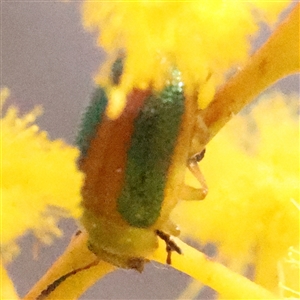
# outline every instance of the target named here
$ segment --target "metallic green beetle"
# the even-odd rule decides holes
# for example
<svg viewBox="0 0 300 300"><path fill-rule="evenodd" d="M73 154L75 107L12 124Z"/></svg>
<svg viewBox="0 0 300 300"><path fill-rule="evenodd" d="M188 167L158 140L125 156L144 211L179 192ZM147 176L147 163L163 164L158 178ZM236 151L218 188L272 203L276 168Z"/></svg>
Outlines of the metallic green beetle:
<svg viewBox="0 0 300 300"><path fill-rule="evenodd" d="M167 236L178 235L179 231L169 218L170 213L180 199L203 199L207 192L207 188L197 163L203 156L199 154L203 149L194 150L194 136L200 132L205 133L205 129L197 117L198 111L196 97L185 95L179 71L173 70L170 76L170 83L159 93L143 90L133 89L127 97L126 107L118 118L112 121L106 114L106 109L108 101L106 90L100 87L96 90L93 99L84 116L81 129L77 139L77 144L81 151L79 167L85 174L85 180L82 192L84 213L81 221L89 234L89 248L102 259L122 268L132 268L142 271L147 255L157 248L157 235L166 240L168 252L173 250L180 252ZM202 185L201 189L195 189L184 184L186 165L199 180ZM118 84L120 80L122 64L118 59L113 68L111 79L112 85Z"/></svg>

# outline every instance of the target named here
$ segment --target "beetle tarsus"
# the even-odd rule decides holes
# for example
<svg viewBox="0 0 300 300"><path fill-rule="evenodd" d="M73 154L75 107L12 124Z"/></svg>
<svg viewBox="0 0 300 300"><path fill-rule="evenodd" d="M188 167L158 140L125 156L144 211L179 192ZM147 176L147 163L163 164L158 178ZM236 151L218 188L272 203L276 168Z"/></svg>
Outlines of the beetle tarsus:
<svg viewBox="0 0 300 300"><path fill-rule="evenodd" d="M188 160L188 167L192 174L194 175L201 185L201 188L196 190L198 190L198 198L199 200L203 200L206 196L208 192L208 187L206 183L205 179L199 167L198 162L202 160L204 156L205 152L205 148L204 150L194 155L190 158Z"/></svg>
<svg viewBox="0 0 300 300"><path fill-rule="evenodd" d="M194 155L195 158L197 162L200 162L204 157L206 150L205 148L204 150L203 150L200 152Z"/></svg>
<svg viewBox="0 0 300 300"><path fill-rule="evenodd" d="M178 254L182 254L182 252L179 246L172 240L170 235L160 230L156 230L155 232L159 238L160 237L164 242L165 240L166 246L167 257L166 262L167 264L171 265L171 255L173 251L177 252Z"/></svg>

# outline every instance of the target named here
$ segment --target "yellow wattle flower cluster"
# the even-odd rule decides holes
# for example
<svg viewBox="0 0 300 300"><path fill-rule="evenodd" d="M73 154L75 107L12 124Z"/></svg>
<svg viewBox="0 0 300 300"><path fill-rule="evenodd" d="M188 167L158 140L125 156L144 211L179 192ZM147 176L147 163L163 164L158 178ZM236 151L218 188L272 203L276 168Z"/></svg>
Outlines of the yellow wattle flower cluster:
<svg viewBox="0 0 300 300"><path fill-rule="evenodd" d="M250 47L249 38L258 31L258 21L274 21L280 11L288 5L289 1L230 1L212 0L210 1L122 1L100 2L86 1L83 6L83 25L90 30L95 30L99 31L98 44L108 52L108 61L96 79L97 83L106 84L112 63L119 54L125 52L126 58L120 88L124 95L134 87L144 89L150 86L156 89L161 89L169 78L170 68L176 67L181 71L184 84L187 92L201 89L199 103L201 108L205 107L212 98L216 87L221 83L225 75L232 67L241 65L248 57ZM118 100L116 106L120 105L120 93L116 93Z"/></svg>
<svg viewBox="0 0 300 300"><path fill-rule="evenodd" d="M1 216L2 225L1 232L1 246L9 244L28 230L33 230L44 242L49 243L52 234L59 236L60 232L56 225L58 217L67 216L78 217L80 213L79 203L80 199L80 188L83 175L77 171L75 162L78 155L78 150L60 140L50 141L46 132L40 130L34 123L37 116L41 113L41 109L37 108L22 117L18 116L18 110L14 107L9 107L1 120L2 179L1 186L1 195L2 199ZM12 247L4 247L3 257L9 260ZM8 89L1 89L1 102L3 103L9 94Z"/></svg>
<svg viewBox="0 0 300 300"><path fill-rule="evenodd" d="M293 246L289 248L289 250L287 254L278 264L279 287L281 296L290 299L299 299L300 293L300 245L294 247ZM300 206L298 205L297 209L300 210Z"/></svg>

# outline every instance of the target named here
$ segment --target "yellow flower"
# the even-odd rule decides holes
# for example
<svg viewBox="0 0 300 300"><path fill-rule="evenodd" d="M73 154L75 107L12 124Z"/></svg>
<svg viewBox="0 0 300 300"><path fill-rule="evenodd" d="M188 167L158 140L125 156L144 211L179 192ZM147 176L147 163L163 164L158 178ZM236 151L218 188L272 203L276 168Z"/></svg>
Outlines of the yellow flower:
<svg viewBox="0 0 300 300"><path fill-rule="evenodd" d="M300 256L299 245L295 247L290 247L288 253L278 264L279 286L281 291L281 295L286 298L291 299L291 297L298 297L299 300L300 292ZM295 299L297 298L292 298Z"/></svg>
<svg viewBox="0 0 300 300"><path fill-rule="evenodd" d="M250 46L249 39L258 29L257 22L263 20L274 21L278 13L290 2L286 1L269 2L263 1L228 1L215 0L211 1L119 1L104 2L86 1L83 7L83 23L86 28L99 31L98 44L108 52L108 62L106 66L96 79L98 83L107 84L108 73L115 58L120 52L125 51L126 57L120 88L125 94L134 87L144 89L150 86L161 90L169 76L170 68L175 67L181 71L186 91L201 90L199 97L200 107L205 107L212 98L217 85L221 83L224 77L233 66L241 65L248 57ZM120 102L120 93L117 94Z"/></svg>
<svg viewBox="0 0 300 300"><path fill-rule="evenodd" d="M4 257L9 261L12 247L11 243L28 230L33 230L44 242L49 243L52 234L59 235L60 231L56 225L58 217L67 216L79 217L80 213L79 203L80 199L80 187L83 176L77 171L75 162L78 155L78 150L66 144L61 140L51 141L47 138L47 133L39 130L38 126L34 124L36 117L41 113L41 109L37 107L32 111L21 117L18 116L18 110L14 107L9 107L5 115L1 120L1 145L2 171L1 194L2 200L1 217L2 221L1 236L1 243L4 248ZM9 94L8 89L2 89L0 95L2 104Z"/></svg>

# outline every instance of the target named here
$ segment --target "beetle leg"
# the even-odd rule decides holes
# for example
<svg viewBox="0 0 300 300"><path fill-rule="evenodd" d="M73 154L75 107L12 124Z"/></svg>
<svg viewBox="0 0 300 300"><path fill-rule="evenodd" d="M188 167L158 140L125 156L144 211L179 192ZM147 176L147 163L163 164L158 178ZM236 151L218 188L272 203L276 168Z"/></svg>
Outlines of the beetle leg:
<svg viewBox="0 0 300 300"><path fill-rule="evenodd" d="M166 245L167 258L166 261L167 264L171 265L171 255L172 251L174 251L178 253L178 254L182 254L182 252L178 245L172 240L170 235L160 230L156 230L155 232L159 238L160 236L160 238L165 241Z"/></svg>
<svg viewBox="0 0 300 300"><path fill-rule="evenodd" d="M161 223L160 230L164 232L168 232L170 235L175 236L179 236L180 234L180 230L178 226L179 225L177 225L170 220L167 220L167 221L162 224Z"/></svg>
<svg viewBox="0 0 300 300"><path fill-rule="evenodd" d="M199 167L198 162L202 160L204 156L205 152L205 148L202 152L196 154L190 158L189 157L188 163L188 167L192 174L194 175L201 185L201 188L194 188L190 186L186 185L183 186L180 197L185 200L203 200L206 196L208 192L208 188L204 177Z"/></svg>

